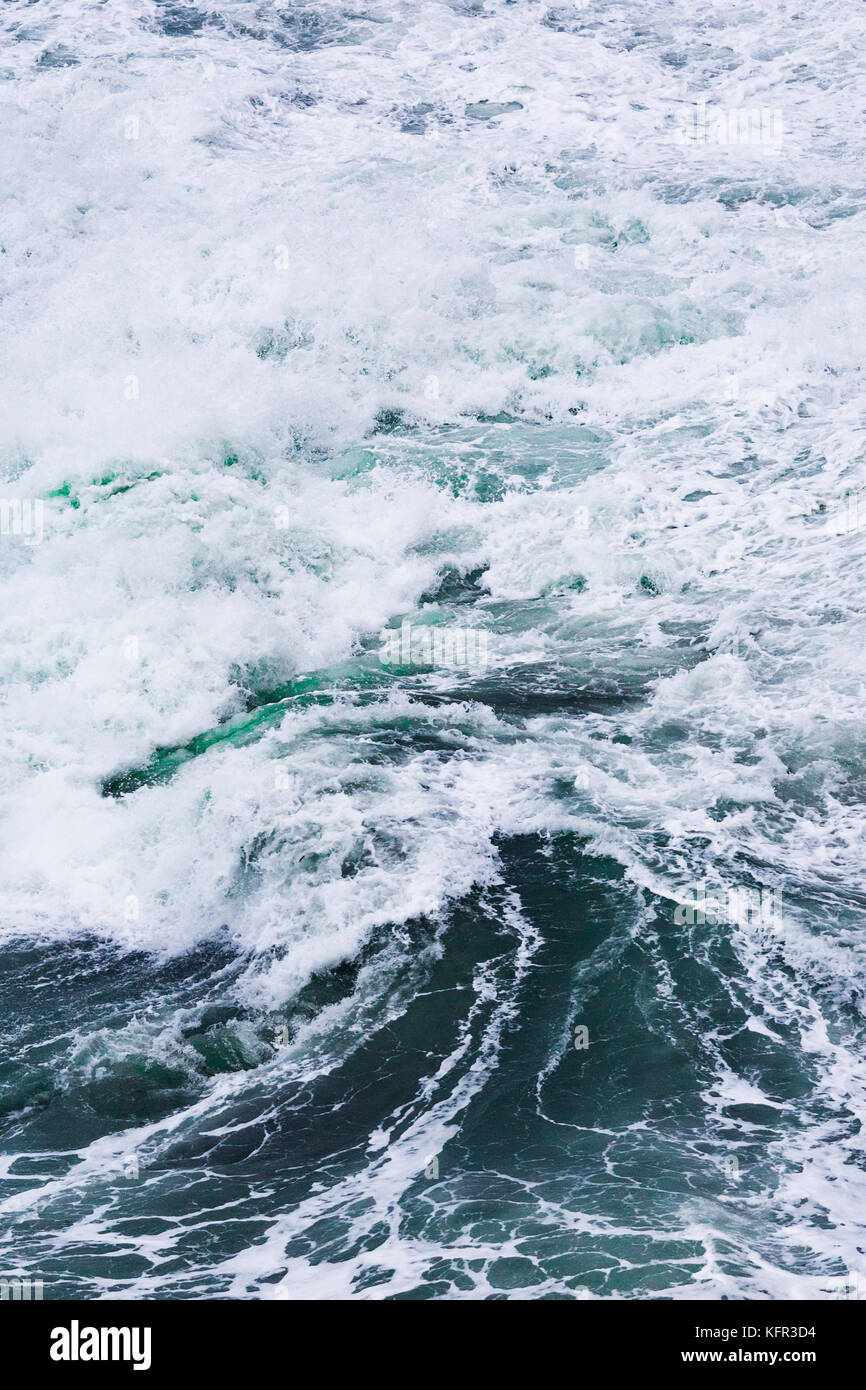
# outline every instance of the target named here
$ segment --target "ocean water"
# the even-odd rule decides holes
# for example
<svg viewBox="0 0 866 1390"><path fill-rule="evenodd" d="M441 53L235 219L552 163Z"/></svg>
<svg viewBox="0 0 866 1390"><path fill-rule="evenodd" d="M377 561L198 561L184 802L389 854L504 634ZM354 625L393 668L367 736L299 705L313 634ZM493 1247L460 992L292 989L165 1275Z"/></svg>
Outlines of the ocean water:
<svg viewBox="0 0 866 1390"><path fill-rule="evenodd" d="M0 420L0 1273L43 1278L46 1299L827 1298L866 1284L864 732L866 537L863 392L865 207L863 5L639 0L195 1L7 0L0 14ZM383 659L382 644L411 631L440 641L469 628L477 660Z"/></svg>

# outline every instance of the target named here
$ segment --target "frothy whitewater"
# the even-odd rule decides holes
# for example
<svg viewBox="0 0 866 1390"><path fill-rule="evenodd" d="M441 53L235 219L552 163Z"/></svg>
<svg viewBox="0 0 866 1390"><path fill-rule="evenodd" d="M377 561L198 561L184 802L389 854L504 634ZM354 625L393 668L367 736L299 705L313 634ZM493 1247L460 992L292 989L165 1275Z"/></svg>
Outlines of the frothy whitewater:
<svg viewBox="0 0 866 1390"><path fill-rule="evenodd" d="M718 5L699 0L386 0L6 1L0 14L0 524L0 1273L44 1278L46 1298L829 1297L866 1281L864 731L866 532L862 374L866 317L863 6L859 1Z"/></svg>

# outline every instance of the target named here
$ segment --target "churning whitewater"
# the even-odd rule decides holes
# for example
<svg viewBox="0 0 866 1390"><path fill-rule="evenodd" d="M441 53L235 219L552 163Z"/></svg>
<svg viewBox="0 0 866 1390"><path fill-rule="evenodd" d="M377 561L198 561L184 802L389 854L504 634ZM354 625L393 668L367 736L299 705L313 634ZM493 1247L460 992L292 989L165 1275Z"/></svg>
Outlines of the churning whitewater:
<svg viewBox="0 0 866 1390"><path fill-rule="evenodd" d="M7 0L0 15L0 420L0 1276L43 1279L46 1299L833 1298L866 1288L864 932L866 490L863 409L866 65L861 2L545 0Z"/></svg>

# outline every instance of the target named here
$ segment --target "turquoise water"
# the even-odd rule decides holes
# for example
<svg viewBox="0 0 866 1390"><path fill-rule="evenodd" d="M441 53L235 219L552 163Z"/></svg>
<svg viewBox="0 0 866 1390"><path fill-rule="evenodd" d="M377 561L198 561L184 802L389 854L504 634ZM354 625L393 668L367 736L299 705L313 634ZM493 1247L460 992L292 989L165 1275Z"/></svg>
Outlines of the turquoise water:
<svg viewBox="0 0 866 1390"><path fill-rule="evenodd" d="M813 15L792 6L485 3L119 4L10 1L0 17L3 182L0 500L0 883L0 1273L43 1278L46 1298L834 1298L866 1281L864 1258L863 636L862 185L860 6L838 0Z"/></svg>

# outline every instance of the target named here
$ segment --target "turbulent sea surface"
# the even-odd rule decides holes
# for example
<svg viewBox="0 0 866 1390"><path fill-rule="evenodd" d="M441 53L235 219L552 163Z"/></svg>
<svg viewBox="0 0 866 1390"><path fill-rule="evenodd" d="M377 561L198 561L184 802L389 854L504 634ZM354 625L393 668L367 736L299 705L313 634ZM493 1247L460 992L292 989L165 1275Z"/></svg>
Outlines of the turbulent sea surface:
<svg viewBox="0 0 866 1390"><path fill-rule="evenodd" d="M866 493L862 503L866 94L863 3L473 0L178 0L7 0L0 12L0 419L0 720L0 1273L44 1278L46 1298L824 1298L866 1275L865 855ZM484 664L382 663L382 632L402 625L483 633Z"/></svg>

